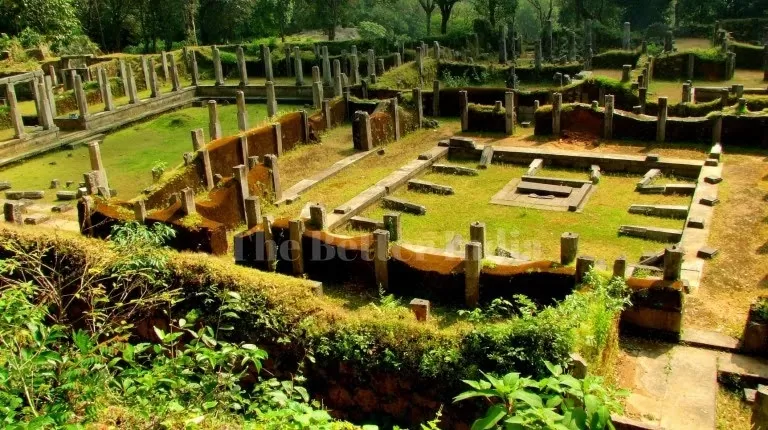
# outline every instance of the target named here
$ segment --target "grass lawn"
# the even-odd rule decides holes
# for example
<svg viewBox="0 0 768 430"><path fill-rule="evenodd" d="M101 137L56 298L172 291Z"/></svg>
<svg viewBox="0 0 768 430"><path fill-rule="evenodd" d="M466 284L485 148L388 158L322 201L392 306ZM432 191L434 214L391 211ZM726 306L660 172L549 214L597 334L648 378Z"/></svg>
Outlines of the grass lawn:
<svg viewBox="0 0 768 430"><path fill-rule="evenodd" d="M491 198L511 180L519 177L527 170L527 166L494 164L476 177L465 177L427 172L421 179L454 187L454 196L440 196L409 191L404 186L393 195L426 206L428 215L422 216L403 214L404 242L432 246L443 247L457 234L467 240L470 222L480 221L486 224L489 249L493 250L498 245L521 252L533 258L544 258L559 260L559 237L565 231L580 233L580 254L593 256L610 262L622 254L635 262L642 252L661 249L664 245L643 240L617 236L619 225L628 224L682 229L683 221L628 214L630 204L663 204L688 205L690 197L651 195L642 195L634 191L638 177L604 175L600 184L585 206L583 213L558 212L490 204ZM545 169L538 175L588 179L587 172ZM392 211L373 206L362 215L375 219L382 219L384 214ZM477 162L451 162L468 167L475 167ZM657 183L671 182L666 177Z"/></svg>
<svg viewBox="0 0 768 430"><path fill-rule="evenodd" d="M130 199L152 183L151 169L155 163L161 162L173 167L181 163L183 153L191 150L190 129L203 128L208 135L208 108L188 108L166 114L149 121L109 134L101 145L101 153L111 187L117 189L121 199ZM77 184L82 181L83 173L91 169L87 147L83 146L74 149L51 152L3 169L0 173L0 179L10 181L15 190L47 190L52 179L59 179L63 187L65 181L72 180ZM236 105L221 105L219 115L224 135L232 135L237 133ZM266 104L247 105L250 126L254 127L266 120ZM46 201L55 200L55 191L46 192ZM283 104L280 109L287 111L296 107Z"/></svg>

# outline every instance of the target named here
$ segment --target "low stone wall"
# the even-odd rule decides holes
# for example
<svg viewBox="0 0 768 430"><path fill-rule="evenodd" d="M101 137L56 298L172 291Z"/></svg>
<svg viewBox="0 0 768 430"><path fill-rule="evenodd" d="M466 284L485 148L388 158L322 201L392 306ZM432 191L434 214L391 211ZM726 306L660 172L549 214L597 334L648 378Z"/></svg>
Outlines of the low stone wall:
<svg viewBox="0 0 768 430"><path fill-rule="evenodd" d="M689 62L692 58L694 62L693 71L693 79L709 81L719 81L726 80L726 60L725 55L715 58L701 55L695 51L689 52L684 51L670 54L663 54L654 59L653 66L653 77L656 79L673 80L690 78L688 74L689 66Z"/></svg>
<svg viewBox="0 0 768 430"><path fill-rule="evenodd" d="M632 333L650 334L675 340L679 339L682 327L682 320L685 296L682 281L665 281L654 279L631 278L627 280L627 284L631 291L630 300L632 304L621 313L620 330Z"/></svg>
<svg viewBox="0 0 768 430"><path fill-rule="evenodd" d="M266 85L259 85L251 84L246 86L232 85L223 85L219 86L211 85L201 85L197 87L196 92L197 97L208 99L226 99L235 100L237 91L243 91L245 98L260 101L266 100ZM299 86L293 85L274 85L275 95L279 101L294 102L306 102L311 104L313 100L312 85ZM323 94L333 94L333 87L324 87Z"/></svg>
<svg viewBox="0 0 768 430"><path fill-rule="evenodd" d="M493 106L480 105L471 103L468 107L468 131L505 132L505 112L503 109L499 110L495 110Z"/></svg>

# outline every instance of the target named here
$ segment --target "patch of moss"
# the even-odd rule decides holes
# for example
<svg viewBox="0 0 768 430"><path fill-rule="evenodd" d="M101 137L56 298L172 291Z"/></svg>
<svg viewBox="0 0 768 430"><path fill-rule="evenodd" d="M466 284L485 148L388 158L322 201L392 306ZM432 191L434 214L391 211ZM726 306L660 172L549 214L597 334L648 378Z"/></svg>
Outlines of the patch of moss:
<svg viewBox="0 0 768 430"><path fill-rule="evenodd" d="M197 213L190 214L180 219L180 224L186 228L194 230L198 229L201 225L203 221L203 216L196 212Z"/></svg>

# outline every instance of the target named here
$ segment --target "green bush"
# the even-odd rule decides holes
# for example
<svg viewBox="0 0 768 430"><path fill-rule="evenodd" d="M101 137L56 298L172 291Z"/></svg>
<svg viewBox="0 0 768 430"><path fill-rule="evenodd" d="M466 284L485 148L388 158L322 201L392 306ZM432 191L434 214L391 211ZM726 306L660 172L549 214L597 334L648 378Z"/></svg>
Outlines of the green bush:
<svg viewBox="0 0 768 430"><path fill-rule="evenodd" d="M365 40L382 39L387 37L387 31L384 27L377 23L368 21L362 21L357 24L357 28L361 38Z"/></svg>
<svg viewBox="0 0 768 430"><path fill-rule="evenodd" d="M623 65L628 64L635 68L640 57L639 51L608 50L592 57L592 64L593 68L616 68L621 69Z"/></svg>

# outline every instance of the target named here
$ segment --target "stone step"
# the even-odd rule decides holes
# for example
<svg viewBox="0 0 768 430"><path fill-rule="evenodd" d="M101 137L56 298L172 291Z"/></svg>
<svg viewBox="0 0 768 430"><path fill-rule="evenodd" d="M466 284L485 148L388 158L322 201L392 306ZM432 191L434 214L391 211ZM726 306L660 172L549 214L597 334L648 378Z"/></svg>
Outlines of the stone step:
<svg viewBox="0 0 768 430"><path fill-rule="evenodd" d="M383 221L379 221L374 219L358 216L354 216L349 219L349 223L352 228L357 230L368 231L373 231L379 229L383 229L384 225Z"/></svg>
<svg viewBox="0 0 768 430"><path fill-rule="evenodd" d="M408 190L418 191L419 192L443 195L451 195L455 193L452 187L438 184L426 181L416 179L408 180Z"/></svg>
<svg viewBox="0 0 768 430"><path fill-rule="evenodd" d="M675 243L679 242L682 236L682 230L656 227L650 227L631 225L623 225L619 227L618 234L621 235L668 243Z"/></svg>
<svg viewBox="0 0 768 430"><path fill-rule="evenodd" d="M385 208L407 213L418 215L426 215L426 210L425 206L409 202L408 201L393 197L384 197L382 200L382 204Z"/></svg>
<svg viewBox="0 0 768 430"><path fill-rule="evenodd" d="M476 169L460 166L444 164L432 164L432 171L434 172L446 174L468 176L476 176L480 173Z"/></svg>
<svg viewBox="0 0 768 430"><path fill-rule="evenodd" d="M583 180L564 178L548 177L538 176L524 175L521 177L521 181L544 184L565 186L575 188L579 188L586 184L590 185L593 183L589 180Z"/></svg>
<svg viewBox="0 0 768 430"><path fill-rule="evenodd" d="M629 213L634 214L638 214L650 216L679 219L685 219L688 214L688 206L680 205L652 205L632 204L629 209Z"/></svg>
<svg viewBox="0 0 768 430"><path fill-rule="evenodd" d="M552 195L558 197L569 197L573 191L572 187L540 183L522 181L517 184L516 193L521 194Z"/></svg>
<svg viewBox="0 0 768 430"><path fill-rule="evenodd" d="M739 348L739 340L730 336L721 333L691 328L686 328L681 335L680 343L695 347L728 352L738 352Z"/></svg>
<svg viewBox="0 0 768 430"><path fill-rule="evenodd" d="M469 149L475 149L476 145L473 139L467 137L455 136L449 139L449 146L452 147L462 148Z"/></svg>
<svg viewBox="0 0 768 430"><path fill-rule="evenodd" d="M661 407L661 427L668 429L714 429L716 421L716 401L718 389L717 376L717 355L711 351L683 346L676 346L671 352L668 375L666 382L667 387Z"/></svg>

